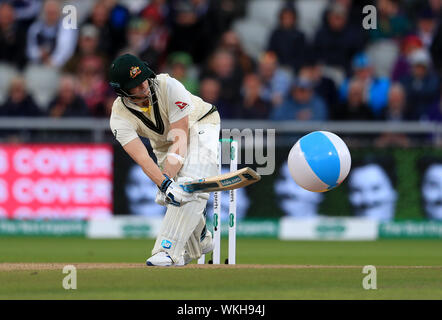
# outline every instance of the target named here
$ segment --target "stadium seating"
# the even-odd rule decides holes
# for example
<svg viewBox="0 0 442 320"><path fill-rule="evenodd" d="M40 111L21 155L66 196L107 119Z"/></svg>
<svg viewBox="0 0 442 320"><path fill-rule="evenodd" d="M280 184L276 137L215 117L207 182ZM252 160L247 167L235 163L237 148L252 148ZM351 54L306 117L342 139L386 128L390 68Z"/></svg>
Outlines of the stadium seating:
<svg viewBox="0 0 442 320"><path fill-rule="evenodd" d="M24 75L28 89L37 104L42 110L46 110L49 104L55 95L58 85L60 76L59 72L56 68L48 67L41 65L29 64L24 71Z"/></svg>
<svg viewBox="0 0 442 320"><path fill-rule="evenodd" d="M329 2L328 0L317 0L313 1L305 0L299 0L295 2L295 3L298 14L298 27L306 36L310 40L312 40L316 32L322 23L322 16L325 9Z"/></svg>
<svg viewBox="0 0 442 320"><path fill-rule="evenodd" d="M12 78L18 74L18 71L12 66L4 63L0 63L0 104L2 104L6 101L8 94L9 85Z"/></svg>
<svg viewBox="0 0 442 320"><path fill-rule="evenodd" d="M238 34L247 53L254 58L257 59L262 51L266 49L267 44L270 34L277 24L279 11L284 4L283 0L262 0L258 1L249 1L247 8L247 14L245 18L237 20L234 24L234 29ZM317 29L322 22L322 15L323 11L328 4L328 0L300 0L295 3L298 14L298 26L301 31L305 32L307 38L312 39Z"/></svg>
<svg viewBox="0 0 442 320"><path fill-rule="evenodd" d="M247 13L246 17L235 22L233 27L239 36L242 44L246 52L253 58L258 59L260 55L265 49L267 45L267 42L271 32L276 25L278 17L278 13L284 2L280 0L264 0L260 1L249 1L247 7Z"/></svg>

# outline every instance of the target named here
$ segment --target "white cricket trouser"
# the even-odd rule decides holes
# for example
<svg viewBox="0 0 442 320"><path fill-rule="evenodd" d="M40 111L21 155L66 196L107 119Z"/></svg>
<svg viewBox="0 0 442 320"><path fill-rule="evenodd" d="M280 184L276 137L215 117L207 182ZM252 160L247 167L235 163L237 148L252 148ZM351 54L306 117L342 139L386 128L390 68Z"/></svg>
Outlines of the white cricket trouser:
<svg viewBox="0 0 442 320"><path fill-rule="evenodd" d="M209 193L200 193L195 201L189 202L179 207L168 205L166 213L162 223L161 229L152 252L152 255L158 252L163 251L167 252L176 263L184 252L184 248L187 242L188 251L190 249L193 258L197 258L201 253L199 246L198 235L193 231L202 230L202 225L205 225L205 219L203 213L209 197ZM220 128L220 124L200 124L196 123L189 131L189 137L188 154L182 167L174 180L181 181L192 180L217 175L219 132ZM160 154L156 157L164 161L166 154Z"/></svg>

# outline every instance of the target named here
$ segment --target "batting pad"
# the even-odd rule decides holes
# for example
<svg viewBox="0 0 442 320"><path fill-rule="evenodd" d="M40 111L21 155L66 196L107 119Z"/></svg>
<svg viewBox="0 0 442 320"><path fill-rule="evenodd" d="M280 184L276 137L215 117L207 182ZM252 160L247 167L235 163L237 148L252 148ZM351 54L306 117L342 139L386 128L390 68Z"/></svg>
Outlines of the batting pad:
<svg viewBox="0 0 442 320"><path fill-rule="evenodd" d="M206 224L206 220L204 216L202 214L199 222L197 226L191 234L185 246L185 249L189 255L191 259L197 259L202 255L201 240L201 234Z"/></svg>
<svg viewBox="0 0 442 320"><path fill-rule="evenodd" d="M174 262L176 263L184 252L184 247L188 241L191 235L200 224L203 217L203 213L207 202L207 197L205 193L202 197L197 197L197 200L186 203L179 207L169 205L162 223L160 233L156 240L152 253L153 255L161 251L167 252Z"/></svg>

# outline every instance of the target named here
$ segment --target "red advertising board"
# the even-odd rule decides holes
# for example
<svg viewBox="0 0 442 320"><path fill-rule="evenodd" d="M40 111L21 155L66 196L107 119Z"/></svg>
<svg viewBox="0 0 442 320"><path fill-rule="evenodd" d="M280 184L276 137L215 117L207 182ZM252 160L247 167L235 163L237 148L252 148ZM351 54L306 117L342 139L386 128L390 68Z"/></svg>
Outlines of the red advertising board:
<svg viewBox="0 0 442 320"><path fill-rule="evenodd" d="M56 144L46 145L0 145L0 218L31 219L88 219L92 217L107 217L112 215L112 166L113 156L112 147L108 145L85 144L61 145Z"/></svg>

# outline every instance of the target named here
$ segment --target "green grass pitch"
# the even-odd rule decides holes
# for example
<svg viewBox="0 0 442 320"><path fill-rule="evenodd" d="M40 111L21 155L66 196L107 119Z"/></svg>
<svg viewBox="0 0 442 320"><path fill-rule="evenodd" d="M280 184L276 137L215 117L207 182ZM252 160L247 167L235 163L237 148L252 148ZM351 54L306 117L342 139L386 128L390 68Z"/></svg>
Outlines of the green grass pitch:
<svg viewBox="0 0 442 320"><path fill-rule="evenodd" d="M98 240L75 238L0 238L0 299L196 299L434 299L442 299L442 240L381 240L370 242L294 241L281 241L274 239L237 239L237 267L208 265L201 268L194 265L177 268L148 268L143 265L153 245L153 239ZM62 286L63 277L62 265L77 264L77 290L65 290ZM366 275L361 272L364 265L373 265L377 267L377 290L363 290L362 280ZM224 259L227 254L227 240L222 243Z"/></svg>

